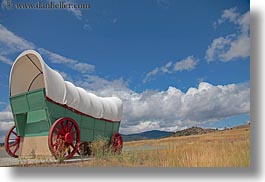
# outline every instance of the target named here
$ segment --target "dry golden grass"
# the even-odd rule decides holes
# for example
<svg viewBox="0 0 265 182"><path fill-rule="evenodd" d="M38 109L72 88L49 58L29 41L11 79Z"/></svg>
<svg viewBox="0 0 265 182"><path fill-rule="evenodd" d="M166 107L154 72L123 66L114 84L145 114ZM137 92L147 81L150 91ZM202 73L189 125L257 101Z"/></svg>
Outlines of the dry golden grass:
<svg viewBox="0 0 265 182"><path fill-rule="evenodd" d="M104 155L95 155L92 160L69 164L65 163L59 164L52 164L52 166L65 166L88 167L163 167L249 167L250 163L250 126L246 126L240 128L222 131L201 135L188 136L182 137L174 137L157 140L148 140L129 142L124 142L124 150L121 155L116 156L109 152L104 151ZM51 166L51 164L43 164L37 166Z"/></svg>
<svg viewBox="0 0 265 182"><path fill-rule="evenodd" d="M136 167L248 167L250 164L250 130L248 126L243 128L235 129L200 135L181 137L174 137L157 140L149 140L129 142L124 142L125 149L130 147L130 151L125 151L119 156L108 155L103 158L94 158L90 161L79 164L79 166L95 166L108 167L113 166Z"/></svg>

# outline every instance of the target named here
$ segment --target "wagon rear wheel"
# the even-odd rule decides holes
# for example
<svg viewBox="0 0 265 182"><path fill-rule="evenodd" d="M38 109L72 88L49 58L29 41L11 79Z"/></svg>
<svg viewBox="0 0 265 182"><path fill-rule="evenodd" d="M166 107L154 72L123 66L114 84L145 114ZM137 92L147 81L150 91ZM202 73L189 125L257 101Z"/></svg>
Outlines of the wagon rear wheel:
<svg viewBox="0 0 265 182"><path fill-rule="evenodd" d="M80 139L80 131L78 125L73 119L69 118L61 118L57 120L56 120L52 126L49 133L48 140L49 148L51 152L57 159L61 158L65 159L69 159L73 157L73 156L77 151L79 147Z"/></svg>
<svg viewBox="0 0 265 182"><path fill-rule="evenodd" d="M20 136L17 135L19 134L17 134L15 126L14 126L10 128L6 135L5 140L5 149L8 154L12 157L13 157L17 158L18 156L19 149L20 145Z"/></svg>
<svg viewBox="0 0 265 182"><path fill-rule="evenodd" d="M121 134L117 133L115 133L112 135L111 142L111 148L113 153L116 154L120 154L122 152L123 144L123 140Z"/></svg>
<svg viewBox="0 0 265 182"><path fill-rule="evenodd" d="M79 148L77 152L79 155L84 156L91 155L92 151L91 150L91 142L82 142L79 146Z"/></svg>

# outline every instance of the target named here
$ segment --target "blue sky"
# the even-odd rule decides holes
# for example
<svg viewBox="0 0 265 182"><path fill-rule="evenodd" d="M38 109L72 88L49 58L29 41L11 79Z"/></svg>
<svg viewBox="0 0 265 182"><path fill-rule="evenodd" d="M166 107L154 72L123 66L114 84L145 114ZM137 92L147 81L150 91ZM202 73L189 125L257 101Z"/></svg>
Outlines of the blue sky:
<svg viewBox="0 0 265 182"><path fill-rule="evenodd" d="M134 133L154 129L169 130L173 131L192 126L217 127L232 126L248 122L250 118L250 68L249 1L235 0L228 1L218 0L208 0L198 1L194 0L176 1L166 0L122 1L117 0L109 1L64 1L74 3L90 3L90 9L41 9L6 9L6 1L1 0L0 23L0 116L1 130L5 131L12 123L12 115L10 111L8 98L9 90L8 81L11 64L20 53L27 49L34 49L41 53L45 61L49 66L58 71L69 81L101 96L109 96L114 95L120 97L124 103L124 110L121 133ZM13 0L14 5L22 2ZM37 2L28 0L28 3Z"/></svg>

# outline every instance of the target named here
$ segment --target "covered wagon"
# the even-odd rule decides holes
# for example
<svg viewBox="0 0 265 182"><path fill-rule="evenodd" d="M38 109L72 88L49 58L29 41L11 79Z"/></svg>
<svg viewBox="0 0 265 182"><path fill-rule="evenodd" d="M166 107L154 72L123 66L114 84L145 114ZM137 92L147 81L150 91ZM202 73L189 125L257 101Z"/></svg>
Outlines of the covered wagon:
<svg viewBox="0 0 265 182"><path fill-rule="evenodd" d="M122 101L116 97L99 97L69 82L64 80L60 74L49 67L43 60L40 54L32 50L27 50L20 54L15 61L12 66L10 74L10 102L15 124L8 132L5 139L5 148L8 154L13 157L44 156L53 156L58 157L59 152L63 152L63 157L67 159L72 158L76 153L85 155L89 153L89 143L100 137L107 137L110 142L110 146L115 153L120 153L122 149L123 143L121 135L118 133L122 115Z"/></svg>

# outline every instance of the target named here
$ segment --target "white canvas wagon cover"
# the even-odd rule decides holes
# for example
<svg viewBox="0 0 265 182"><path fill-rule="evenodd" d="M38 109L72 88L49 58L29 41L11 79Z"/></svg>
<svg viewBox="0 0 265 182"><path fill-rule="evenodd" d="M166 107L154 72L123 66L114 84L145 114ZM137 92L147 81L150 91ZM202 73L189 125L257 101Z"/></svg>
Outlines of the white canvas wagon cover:
<svg viewBox="0 0 265 182"><path fill-rule="evenodd" d="M83 88L77 87L70 82L64 80L62 76L57 72L50 68L43 60L40 54L33 50L28 50L21 53L17 58L13 64L11 69L10 76L10 97L18 94L23 93L42 88L45 88L46 93L46 97L55 102L60 104L65 105L78 111L82 113L96 118L119 122L121 121L122 111L122 102L119 98L115 97L99 97L92 93L87 92Z"/></svg>

